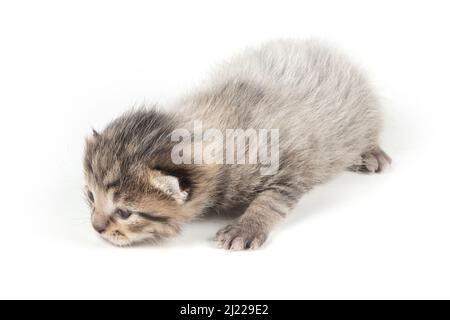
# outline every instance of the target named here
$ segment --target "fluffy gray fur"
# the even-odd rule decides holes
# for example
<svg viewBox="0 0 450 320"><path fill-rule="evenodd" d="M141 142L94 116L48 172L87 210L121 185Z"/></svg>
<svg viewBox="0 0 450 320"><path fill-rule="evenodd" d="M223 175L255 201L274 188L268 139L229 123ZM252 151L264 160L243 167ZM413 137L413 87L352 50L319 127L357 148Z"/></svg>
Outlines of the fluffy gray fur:
<svg viewBox="0 0 450 320"><path fill-rule="evenodd" d="M390 163L390 159L379 147L379 136L382 120L378 99L362 72L344 56L324 44L314 41L279 40L267 43L258 48L248 50L226 62L194 93L178 101L174 107L176 113L152 122L164 128L191 128L194 120L202 120L204 128L216 128L223 131L230 128L280 129L280 164L278 173L270 176L260 175L260 165L219 165L205 166L185 165L178 172L173 164L167 163L169 156L159 156L161 160L137 158L152 170L161 170L168 175L172 175L190 183L184 187L189 197L180 207L178 224L210 211L230 213L241 207L242 211L237 219L217 233L216 240L221 247L234 250L259 248L265 241L273 225L287 215L301 197L316 185L324 182L343 170L350 170L369 173L380 172ZM124 136L123 127L138 128L142 133L131 135L142 138L141 144L134 142L135 148L129 149L138 154L152 154L152 150L170 150L160 145L170 143L166 136L158 139L145 139L144 135L153 135L161 129L151 125L142 129L130 122L139 121L132 112L112 123L105 131L109 135L103 139L117 140L117 136ZM125 154L113 157L99 147L95 151L97 162L111 167L117 167L116 161L129 162L134 154ZM85 165L95 175L98 170L108 171L106 167L95 168L87 155ZM114 179L131 181L130 175L119 170ZM160 124L165 118L170 124ZM102 162L97 157L109 159ZM142 236L135 239L147 240Z"/></svg>

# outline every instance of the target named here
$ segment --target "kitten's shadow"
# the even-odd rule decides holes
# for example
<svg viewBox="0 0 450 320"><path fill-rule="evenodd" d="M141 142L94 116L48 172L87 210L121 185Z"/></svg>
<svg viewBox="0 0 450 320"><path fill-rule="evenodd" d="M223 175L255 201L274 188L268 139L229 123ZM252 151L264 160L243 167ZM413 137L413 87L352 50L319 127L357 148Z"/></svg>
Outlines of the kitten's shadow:
<svg viewBox="0 0 450 320"><path fill-rule="evenodd" d="M297 226L307 220L322 214L333 214L333 208L337 206L344 206L349 202L356 197L360 198L378 188L382 181L376 177L382 178L382 175L374 175L358 174L349 172L345 172L323 185L318 186L300 200L298 204L288 216L276 226L272 233L276 234L281 231ZM210 247L215 247L213 240L214 236L218 230L232 221L245 211L246 206L239 206L227 212L227 214L221 213L210 212L186 226L182 234L178 237L164 241L157 246L168 248L172 247L191 246L198 244L204 245L206 239ZM151 247L155 246L154 244L142 244L138 247Z"/></svg>
<svg viewBox="0 0 450 320"><path fill-rule="evenodd" d="M206 239L212 248L214 245L214 237L217 231L241 215L247 207L247 205L238 205L223 212L210 211L205 213L204 215L186 226L185 227L182 234L177 238L171 239L163 244L165 246L175 247L176 246L192 246L192 245L200 242L203 246Z"/></svg>
<svg viewBox="0 0 450 320"><path fill-rule="evenodd" d="M370 176L360 175L353 173L344 173L326 184L318 187L303 198L285 220L278 224L272 233L277 233L285 229L298 225L306 220L317 216L321 213L330 213L332 208L340 203L345 203L351 200L355 193L360 193L368 192L375 187L368 183L357 183L358 179L370 179ZM246 206L239 206L230 210L226 213L221 213L209 212L201 218L187 225L180 237L165 241L162 245L166 247L192 246L196 244L203 244L208 239L210 247L214 247L213 238L217 231L235 219L245 211Z"/></svg>
<svg viewBox="0 0 450 320"><path fill-rule="evenodd" d="M356 197L357 197L376 189L373 182L368 181L375 175L368 175L345 172L323 185L319 185L301 199L297 205L289 215L279 225L274 231L275 233L299 224L309 219L314 218L321 214L329 214L333 212L332 208L339 206L344 205ZM363 180L368 179L367 182Z"/></svg>

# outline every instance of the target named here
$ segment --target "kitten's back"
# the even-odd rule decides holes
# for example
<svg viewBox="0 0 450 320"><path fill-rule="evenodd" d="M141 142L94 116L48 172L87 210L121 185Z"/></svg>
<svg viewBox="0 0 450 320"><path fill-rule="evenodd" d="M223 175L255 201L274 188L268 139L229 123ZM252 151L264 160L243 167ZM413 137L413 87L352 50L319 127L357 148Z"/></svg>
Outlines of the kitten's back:
<svg viewBox="0 0 450 320"><path fill-rule="evenodd" d="M354 164L365 153L376 148L382 120L377 98L362 72L348 58L329 46L317 41L278 40L267 43L256 49L249 49L231 59L220 67L209 80L204 88L187 102L186 114L192 119L202 119L205 127L226 128L280 129L280 140L281 168L291 175L297 175L307 184L324 181L331 176Z"/></svg>

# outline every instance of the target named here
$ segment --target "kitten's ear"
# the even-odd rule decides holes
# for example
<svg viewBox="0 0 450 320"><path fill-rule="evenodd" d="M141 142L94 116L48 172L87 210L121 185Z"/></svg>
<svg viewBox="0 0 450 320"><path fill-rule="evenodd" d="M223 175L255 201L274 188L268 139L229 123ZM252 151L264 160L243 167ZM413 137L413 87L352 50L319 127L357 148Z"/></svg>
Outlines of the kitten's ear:
<svg viewBox="0 0 450 320"><path fill-rule="evenodd" d="M95 139L99 137L101 135L94 129L92 129L92 137Z"/></svg>
<svg viewBox="0 0 450 320"><path fill-rule="evenodd" d="M92 131L91 135L89 135L86 139L87 144L91 144L95 142L100 136L100 134L94 129L92 129Z"/></svg>
<svg viewBox="0 0 450 320"><path fill-rule="evenodd" d="M160 190L174 199L177 203L182 204L187 200L188 196L188 192L184 191L180 188L180 183L177 177L169 175L165 175L158 171L152 171L150 175L150 183L156 188Z"/></svg>

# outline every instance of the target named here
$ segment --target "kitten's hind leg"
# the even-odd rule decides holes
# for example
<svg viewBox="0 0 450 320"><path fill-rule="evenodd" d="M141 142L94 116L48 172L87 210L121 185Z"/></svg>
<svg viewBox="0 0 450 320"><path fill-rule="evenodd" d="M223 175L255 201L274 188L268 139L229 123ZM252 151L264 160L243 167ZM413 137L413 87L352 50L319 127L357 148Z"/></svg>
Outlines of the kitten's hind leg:
<svg viewBox="0 0 450 320"><path fill-rule="evenodd" d="M263 245L270 231L275 224L277 222L287 215L297 200L297 197L286 193L281 193L275 190L267 190L260 193L252 202L241 217L235 222L218 231L216 235L215 240L221 248L232 250L237 250L256 249Z"/></svg>
<svg viewBox="0 0 450 320"><path fill-rule="evenodd" d="M361 156L355 164L348 168L348 170L356 172L365 173L380 173L390 166L392 161L390 157L379 147L374 149L361 155Z"/></svg>

